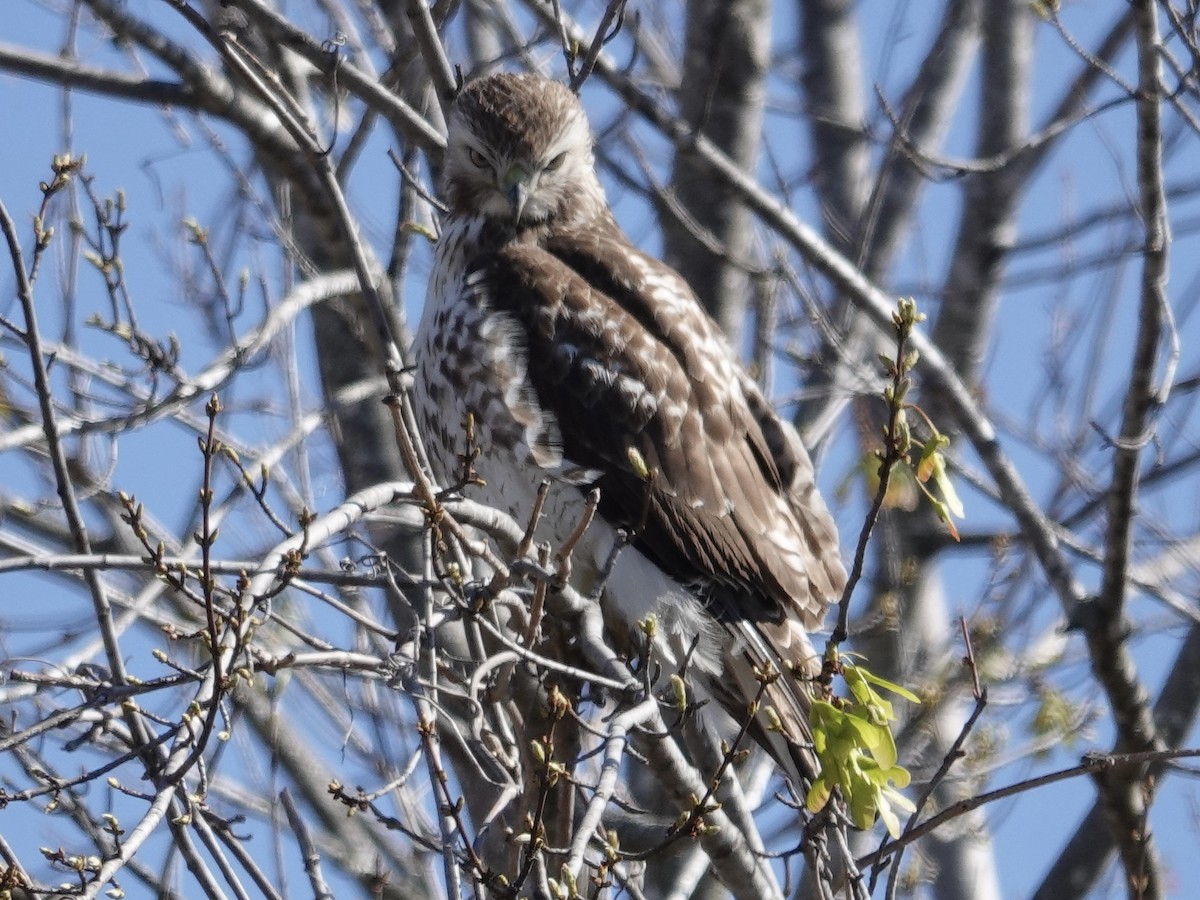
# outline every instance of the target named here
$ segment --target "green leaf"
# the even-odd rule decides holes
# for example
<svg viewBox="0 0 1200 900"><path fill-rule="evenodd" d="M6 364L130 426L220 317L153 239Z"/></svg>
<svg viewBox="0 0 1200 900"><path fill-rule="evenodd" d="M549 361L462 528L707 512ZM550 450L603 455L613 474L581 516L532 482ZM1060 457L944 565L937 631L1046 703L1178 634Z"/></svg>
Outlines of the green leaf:
<svg viewBox="0 0 1200 900"><path fill-rule="evenodd" d="M921 445L921 451L916 468L917 479L923 483L927 481L933 472L936 459L940 457L941 451L948 447L950 442L948 437L936 432Z"/></svg>
<svg viewBox="0 0 1200 900"><path fill-rule="evenodd" d="M946 469L944 459L940 453L935 456L933 479L936 486L953 515L960 519L965 517L965 510Z"/></svg>
<svg viewBox="0 0 1200 900"><path fill-rule="evenodd" d="M863 744L871 753L880 766L889 769L897 763L897 752L893 737L890 730L886 724L868 722L856 716L849 716L849 720L853 722L863 740Z"/></svg>
<svg viewBox="0 0 1200 900"><path fill-rule="evenodd" d="M927 493L927 497L939 519L947 529L955 541L960 541L960 535L953 521L952 513L947 504L932 495Z"/></svg>
<svg viewBox="0 0 1200 900"><path fill-rule="evenodd" d="M897 750L888 722L894 718L893 705L878 694L878 688L918 702L912 692L875 675L862 666L843 664L842 672L853 699L836 703L815 699L809 712L815 748L822 772L806 794L806 807L814 813L824 807L836 787L842 793L856 827L870 828L878 815L892 835L899 834L900 823L892 807L911 808L911 803L896 790L908 785L911 777L907 770L897 765Z"/></svg>
<svg viewBox="0 0 1200 900"><path fill-rule="evenodd" d="M956 540L960 537L952 518L965 518L965 510L946 469L945 457L941 451L949 446L949 439L940 433L936 433L923 444L915 472L917 480L937 514ZM927 485L932 481L932 488Z"/></svg>
<svg viewBox="0 0 1200 900"><path fill-rule="evenodd" d="M823 773L813 783L808 792L806 799L806 807L809 812L815 813L823 809L830 799L832 792L832 786Z"/></svg>
<svg viewBox="0 0 1200 900"><path fill-rule="evenodd" d="M916 694L904 687L881 677L860 666L849 666L845 668L853 668L857 674L870 683L902 697L910 702L919 705L921 701Z"/></svg>

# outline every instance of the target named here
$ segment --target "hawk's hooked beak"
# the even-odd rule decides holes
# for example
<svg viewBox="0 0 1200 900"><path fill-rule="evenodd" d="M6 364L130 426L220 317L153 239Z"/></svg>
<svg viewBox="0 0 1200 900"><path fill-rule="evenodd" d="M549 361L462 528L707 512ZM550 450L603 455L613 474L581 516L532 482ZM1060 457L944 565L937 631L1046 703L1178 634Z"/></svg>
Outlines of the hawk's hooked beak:
<svg viewBox="0 0 1200 900"><path fill-rule="evenodd" d="M525 206L529 198L533 179L531 173L523 166L519 164L514 164L505 175L502 181L502 189L511 209L514 224L519 224Z"/></svg>

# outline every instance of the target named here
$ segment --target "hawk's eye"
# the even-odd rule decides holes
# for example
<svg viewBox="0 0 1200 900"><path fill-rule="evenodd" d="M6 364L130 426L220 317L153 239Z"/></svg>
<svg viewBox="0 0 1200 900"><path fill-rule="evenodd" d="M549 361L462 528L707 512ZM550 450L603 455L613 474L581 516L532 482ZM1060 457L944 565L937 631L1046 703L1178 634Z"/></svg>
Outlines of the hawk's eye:
<svg viewBox="0 0 1200 900"><path fill-rule="evenodd" d="M474 148L468 148L468 157L472 164L478 168L482 169L491 167L484 155Z"/></svg>
<svg viewBox="0 0 1200 900"><path fill-rule="evenodd" d="M562 166L566 158L567 154L565 151L552 158L544 167L544 171L551 172L558 170Z"/></svg>

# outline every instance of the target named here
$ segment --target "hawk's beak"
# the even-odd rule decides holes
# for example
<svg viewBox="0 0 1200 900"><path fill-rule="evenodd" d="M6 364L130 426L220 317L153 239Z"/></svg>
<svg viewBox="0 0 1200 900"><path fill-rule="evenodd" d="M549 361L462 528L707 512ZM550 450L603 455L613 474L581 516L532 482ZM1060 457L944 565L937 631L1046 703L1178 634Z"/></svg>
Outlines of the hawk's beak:
<svg viewBox="0 0 1200 900"><path fill-rule="evenodd" d="M521 164L514 164L503 178L502 188L511 210L514 224L519 224L525 206L529 198L532 179L531 175Z"/></svg>

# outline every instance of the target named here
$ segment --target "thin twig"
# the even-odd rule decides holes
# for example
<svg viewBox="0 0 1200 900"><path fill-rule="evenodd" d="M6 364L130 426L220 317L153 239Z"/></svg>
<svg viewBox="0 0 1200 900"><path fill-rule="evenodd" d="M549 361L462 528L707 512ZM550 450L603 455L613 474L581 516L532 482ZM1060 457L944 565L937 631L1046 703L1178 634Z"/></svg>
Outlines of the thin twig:
<svg viewBox="0 0 1200 900"><path fill-rule="evenodd" d="M405 9L415 38L429 73L435 92L444 115L448 113L458 91L457 79L448 58L433 18L430 6L423 0L406 0Z"/></svg>
<svg viewBox="0 0 1200 900"><path fill-rule="evenodd" d="M856 862L861 867L874 866L898 852L901 847L911 844L945 824L970 811L999 800L1018 795L1044 786L1084 775L1089 775L1125 766L1138 766L1148 763L1157 763L1176 759L1200 757L1200 748L1145 751L1125 754L1088 754L1079 765L1018 782L959 801L945 808L935 815L873 853L858 858Z"/></svg>
<svg viewBox="0 0 1200 900"><path fill-rule="evenodd" d="M343 59L336 61L339 85L353 93L376 110L407 137L436 158L445 148L445 138L427 119L393 92L389 90L376 78ZM297 53L326 74L332 67L334 59L323 45L261 0L229 0L238 8L247 14L273 38Z"/></svg>
<svg viewBox="0 0 1200 900"><path fill-rule="evenodd" d="M41 427L54 471L56 487L70 531L76 553L90 555L92 551L88 531L77 500L66 454L59 433L50 384L42 348L40 332L31 285L27 277L22 248L13 222L4 203L0 199L0 227L7 241L16 279L16 290L25 320L25 342L28 348L41 415ZM91 595L98 625L104 644L107 664L112 672L115 683L124 684L127 680L124 659L117 640L107 590L97 570L85 570L84 579ZM47 186L41 214L36 219L43 222L46 205L54 192L65 186L78 164L73 167L68 159L56 172L54 181ZM50 238L38 235L38 257Z"/></svg>
<svg viewBox="0 0 1200 900"><path fill-rule="evenodd" d="M944 781L953 765L965 755L963 747L968 736L974 729L988 702L987 691L980 686L978 669L965 618L960 616L960 626L966 650L963 662L971 674L975 705L970 715L964 723L956 739L944 756L941 764L916 801L915 808L906 822L902 836L915 827L922 811L939 785ZM892 899L897 891L903 845L897 850L891 863L885 896ZM877 866L872 873L870 889L874 890L876 876L880 870Z"/></svg>
<svg viewBox="0 0 1200 900"><path fill-rule="evenodd" d="M299 812L289 790L285 787L279 795L292 832L298 844L313 893L314 900L331 900L334 896L325 881L321 870L320 855L318 848L310 836L307 824L304 818Z"/></svg>
<svg viewBox="0 0 1200 900"><path fill-rule="evenodd" d="M829 648L835 648L848 638L849 608L851 599L864 570L866 554L872 532L886 500L892 472L896 465L907 458L910 444L907 428L902 426L901 421L905 408L905 398L909 385L908 373L910 368L907 345L918 319L913 302L901 300L893 317L893 328L895 344L895 357L888 361L891 384L885 395L888 408L888 419L884 429L884 448L878 455L879 463L877 471L878 487L859 534L852 566L838 606L838 619L829 641Z"/></svg>
<svg viewBox="0 0 1200 900"><path fill-rule="evenodd" d="M603 47L613 39L622 27L627 0L609 0L582 62L571 78L570 89L577 94L594 69Z"/></svg>

